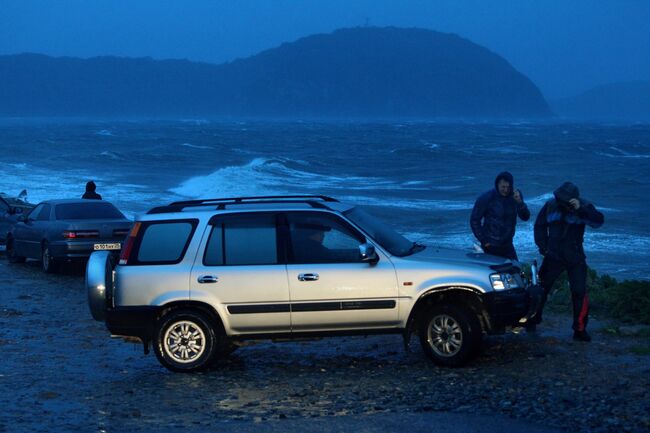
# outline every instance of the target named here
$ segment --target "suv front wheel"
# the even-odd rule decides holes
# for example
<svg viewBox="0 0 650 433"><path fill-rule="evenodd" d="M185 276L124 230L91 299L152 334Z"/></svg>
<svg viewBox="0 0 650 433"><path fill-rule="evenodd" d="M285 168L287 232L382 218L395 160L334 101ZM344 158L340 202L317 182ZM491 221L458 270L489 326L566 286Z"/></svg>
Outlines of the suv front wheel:
<svg viewBox="0 0 650 433"><path fill-rule="evenodd" d="M156 356L162 365L172 371L179 372L190 372L202 370L208 367L214 355L216 339L214 330L206 316L199 312L191 310L174 310L161 318L156 330L154 347Z"/></svg>
<svg viewBox="0 0 650 433"><path fill-rule="evenodd" d="M476 315L466 309L453 305L433 306L423 314L418 331L424 352L438 365L452 367L461 366L477 352L480 344L482 331Z"/></svg>

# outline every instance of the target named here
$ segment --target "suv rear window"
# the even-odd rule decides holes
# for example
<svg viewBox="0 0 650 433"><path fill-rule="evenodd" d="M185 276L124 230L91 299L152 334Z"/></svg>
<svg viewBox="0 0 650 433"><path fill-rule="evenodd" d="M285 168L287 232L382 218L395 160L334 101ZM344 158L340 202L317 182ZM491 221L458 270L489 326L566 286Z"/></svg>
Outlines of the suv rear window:
<svg viewBox="0 0 650 433"><path fill-rule="evenodd" d="M86 203L76 203L60 204L55 207L56 220L104 219L125 219L125 216L114 206L110 203L93 201Z"/></svg>
<svg viewBox="0 0 650 433"><path fill-rule="evenodd" d="M152 223L147 225L142 236L138 250L137 259L138 264L172 264L180 262L186 250L196 225L196 221L175 221L171 222Z"/></svg>

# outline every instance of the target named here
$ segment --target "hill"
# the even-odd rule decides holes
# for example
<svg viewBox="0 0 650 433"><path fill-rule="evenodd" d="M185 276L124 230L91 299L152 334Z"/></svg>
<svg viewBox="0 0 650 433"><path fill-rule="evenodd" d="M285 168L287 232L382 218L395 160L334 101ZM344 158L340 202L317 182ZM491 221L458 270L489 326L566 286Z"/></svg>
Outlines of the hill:
<svg viewBox="0 0 650 433"><path fill-rule="evenodd" d="M332 33L309 36L250 57L219 65L177 60L154 60L150 58L97 57L88 59L56 58L35 54L0 56L0 115L9 116L126 116L192 115L356 117L416 117L525 118L550 116L549 107L537 87L501 57L478 45L455 35L420 29L378 28L340 29Z"/></svg>

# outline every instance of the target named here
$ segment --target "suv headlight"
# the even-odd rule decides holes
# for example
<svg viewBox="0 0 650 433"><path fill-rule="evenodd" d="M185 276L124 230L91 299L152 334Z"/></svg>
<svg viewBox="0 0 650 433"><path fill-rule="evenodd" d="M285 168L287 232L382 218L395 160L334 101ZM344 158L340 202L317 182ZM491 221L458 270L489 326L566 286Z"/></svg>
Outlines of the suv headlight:
<svg viewBox="0 0 650 433"><path fill-rule="evenodd" d="M505 290L519 288L520 285L515 276L511 274L490 274L490 280L491 284L494 290Z"/></svg>

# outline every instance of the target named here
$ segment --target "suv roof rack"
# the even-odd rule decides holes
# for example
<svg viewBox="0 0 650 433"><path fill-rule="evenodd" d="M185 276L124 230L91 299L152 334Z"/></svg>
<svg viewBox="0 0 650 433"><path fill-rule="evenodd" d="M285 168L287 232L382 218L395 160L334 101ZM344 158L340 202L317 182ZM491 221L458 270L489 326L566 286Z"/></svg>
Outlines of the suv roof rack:
<svg viewBox="0 0 650 433"><path fill-rule="evenodd" d="M326 208L321 202L339 202L337 199L323 195L279 195L275 196L258 196L204 199L173 202L166 206L155 207L147 212L147 214L169 213L182 211L185 207L197 207L202 206L217 205L216 209L223 210L228 205L267 203L305 203L309 204L313 207Z"/></svg>

